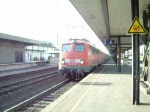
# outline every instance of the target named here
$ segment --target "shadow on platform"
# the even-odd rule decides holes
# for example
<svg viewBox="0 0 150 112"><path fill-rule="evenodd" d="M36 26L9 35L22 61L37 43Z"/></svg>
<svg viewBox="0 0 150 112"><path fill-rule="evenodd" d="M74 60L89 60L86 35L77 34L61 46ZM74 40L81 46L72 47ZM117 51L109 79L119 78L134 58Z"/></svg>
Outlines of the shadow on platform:
<svg viewBox="0 0 150 112"><path fill-rule="evenodd" d="M103 82L93 82L95 83L89 82L80 82L81 85L90 85L103 86L107 86L111 85L111 83Z"/></svg>
<svg viewBox="0 0 150 112"><path fill-rule="evenodd" d="M148 106L150 106L150 103L141 103L138 105L142 105L143 107L143 105Z"/></svg>

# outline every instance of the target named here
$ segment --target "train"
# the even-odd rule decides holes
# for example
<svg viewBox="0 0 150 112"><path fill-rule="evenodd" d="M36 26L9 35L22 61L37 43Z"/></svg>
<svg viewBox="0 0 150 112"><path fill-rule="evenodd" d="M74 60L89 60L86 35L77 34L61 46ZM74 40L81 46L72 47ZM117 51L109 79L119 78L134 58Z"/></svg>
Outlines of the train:
<svg viewBox="0 0 150 112"><path fill-rule="evenodd" d="M59 63L59 74L62 75L63 75L70 80L74 80L78 78L81 79L94 70L104 62L108 57L108 56L95 46L88 41L89 40L83 39L70 39L69 41L63 44L62 43L61 49Z"/></svg>

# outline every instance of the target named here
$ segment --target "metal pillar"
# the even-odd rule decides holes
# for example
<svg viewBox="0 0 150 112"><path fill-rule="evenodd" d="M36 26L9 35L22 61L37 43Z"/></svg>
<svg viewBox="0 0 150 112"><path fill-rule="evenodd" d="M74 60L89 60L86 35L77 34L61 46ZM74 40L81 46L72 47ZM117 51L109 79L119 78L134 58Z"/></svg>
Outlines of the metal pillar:
<svg viewBox="0 0 150 112"><path fill-rule="evenodd" d="M113 52L113 58L116 64L117 67L117 46L116 44L115 50Z"/></svg>
<svg viewBox="0 0 150 112"><path fill-rule="evenodd" d="M32 54L33 52L33 44L32 46Z"/></svg>
<svg viewBox="0 0 150 112"><path fill-rule="evenodd" d="M124 59L125 57L125 49L124 51Z"/></svg>
<svg viewBox="0 0 150 112"><path fill-rule="evenodd" d="M121 72L121 41L119 36L118 39L118 44L119 54L119 58L118 63L119 61L118 65L119 64L118 68L118 72Z"/></svg>
<svg viewBox="0 0 150 112"><path fill-rule="evenodd" d="M38 54L39 52L39 44L38 46Z"/></svg>
<svg viewBox="0 0 150 112"><path fill-rule="evenodd" d="M118 49L116 44L116 67L118 62L117 59L117 57Z"/></svg>
<svg viewBox="0 0 150 112"><path fill-rule="evenodd" d="M139 74L140 76L139 72L140 74L139 69L140 71L139 66L139 34L133 34L132 40L133 46L132 44L133 48L133 59L132 57L133 61L133 69L132 73L133 77L133 104L134 104L138 105L139 103L139 82L140 78ZM135 17L139 18L139 0L131 0L132 10L132 19L133 21Z"/></svg>

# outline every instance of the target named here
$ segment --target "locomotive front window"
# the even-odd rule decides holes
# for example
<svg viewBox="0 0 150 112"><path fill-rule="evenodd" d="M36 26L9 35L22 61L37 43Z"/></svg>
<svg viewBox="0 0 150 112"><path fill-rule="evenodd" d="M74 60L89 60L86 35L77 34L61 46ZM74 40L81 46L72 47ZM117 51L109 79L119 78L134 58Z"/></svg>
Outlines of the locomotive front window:
<svg viewBox="0 0 150 112"><path fill-rule="evenodd" d="M62 51L65 52L70 52L72 48L73 47L69 44L64 45L62 47Z"/></svg>
<svg viewBox="0 0 150 112"><path fill-rule="evenodd" d="M76 44L75 47L75 51L79 52L83 52L85 49L85 45L83 44Z"/></svg>

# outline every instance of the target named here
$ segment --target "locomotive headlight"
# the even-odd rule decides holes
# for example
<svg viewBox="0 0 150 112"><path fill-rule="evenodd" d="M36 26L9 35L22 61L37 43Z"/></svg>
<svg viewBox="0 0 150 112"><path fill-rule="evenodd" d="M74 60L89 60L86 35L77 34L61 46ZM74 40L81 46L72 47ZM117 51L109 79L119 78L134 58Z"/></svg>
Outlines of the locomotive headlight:
<svg viewBox="0 0 150 112"><path fill-rule="evenodd" d="M81 59L80 62L82 65L84 63L83 59Z"/></svg>
<svg viewBox="0 0 150 112"><path fill-rule="evenodd" d="M63 58L61 62L63 65L65 62L65 60Z"/></svg>

